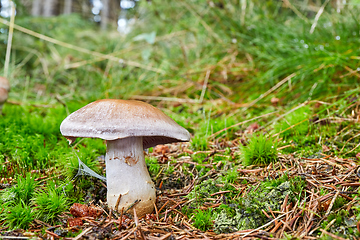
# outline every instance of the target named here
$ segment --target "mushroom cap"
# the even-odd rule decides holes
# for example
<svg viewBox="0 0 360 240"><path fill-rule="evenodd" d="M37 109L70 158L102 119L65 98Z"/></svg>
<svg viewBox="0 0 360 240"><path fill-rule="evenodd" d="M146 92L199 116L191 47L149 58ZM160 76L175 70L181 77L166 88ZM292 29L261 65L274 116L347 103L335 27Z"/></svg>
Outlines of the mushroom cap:
<svg viewBox="0 0 360 240"><path fill-rule="evenodd" d="M10 89L10 84L7 78L0 76L0 88L4 88L8 93Z"/></svg>
<svg viewBox="0 0 360 240"><path fill-rule="evenodd" d="M176 142L190 141L190 134L186 129L178 125L175 121L153 106L144 102L131 100L107 99L103 99L91 103L76 111L71 114L62 121L60 128L62 135L71 140L77 137L99 138L107 140L112 140L130 137L143 136L143 144L144 148L152 147L161 144Z"/></svg>

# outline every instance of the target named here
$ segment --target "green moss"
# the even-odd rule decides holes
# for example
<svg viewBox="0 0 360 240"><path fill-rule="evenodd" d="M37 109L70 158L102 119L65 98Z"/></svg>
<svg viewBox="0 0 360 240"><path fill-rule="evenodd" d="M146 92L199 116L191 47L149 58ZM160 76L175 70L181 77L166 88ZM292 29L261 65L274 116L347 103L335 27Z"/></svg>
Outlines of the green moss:
<svg viewBox="0 0 360 240"><path fill-rule="evenodd" d="M288 181L282 183L276 187L267 187L261 186L259 190L251 191L247 197L243 199L243 205L246 209L250 209L252 211L257 210L261 211L262 209L266 211L270 208L270 209L275 210L279 210L282 203L286 196L292 194L291 187L291 183Z"/></svg>
<svg viewBox="0 0 360 240"><path fill-rule="evenodd" d="M153 157L150 157L146 156L145 159L146 164L148 168L150 175L154 177L158 174L161 168L161 166L158 162L157 158Z"/></svg>
<svg viewBox="0 0 360 240"><path fill-rule="evenodd" d="M232 169L226 172L228 173L224 174L223 178L224 180L224 182L229 183L234 183L236 180L238 176L238 173L236 168Z"/></svg>
<svg viewBox="0 0 360 240"><path fill-rule="evenodd" d="M219 191L220 191L220 186L218 185L222 183L221 182L219 179L213 180L214 179L210 179L203 181L199 184L195 186L193 190L186 196L189 200L195 200L195 202L201 203L205 201L202 199L210 197L210 195Z"/></svg>
<svg viewBox="0 0 360 240"><path fill-rule="evenodd" d="M14 207L8 208L2 212L1 217L2 221L5 221L5 226L7 226L11 229L27 229L32 221L34 220L35 216L35 214L31 207L27 205L23 202L22 201L12 206Z"/></svg>
<svg viewBox="0 0 360 240"><path fill-rule="evenodd" d="M30 173L29 173L24 177L18 175L17 177L18 179L18 183L11 187L5 189L0 192L0 198L1 202L0 203L8 206L12 206L21 203L28 204L33 196L37 184L34 179L34 178L31 177Z"/></svg>
<svg viewBox="0 0 360 240"><path fill-rule="evenodd" d="M32 201L33 206L35 206L36 217L41 220L50 223L54 224L58 218L58 215L67 210L69 206L69 200L63 193L61 188L56 189L54 184L50 184L46 190L41 190L37 191Z"/></svg>
<svg viewBox="0 0 360 240"><path fill-rule="evenodd" d="M27 228L34 217L41 219L51 224L55 222L58 215L67 210L69 202L78 200L91 190L94 186L90 178L77 180L74 189L68 181L77 173L79 165L77 157L65 138L60 134L59 127L61 122L66 116L66 112L63 106L56 106L52 108L42 108L30 106L6 105L3 110L4 115L0 117L0 162L4 164L0 168L0 176L5 179L11 177L14 181L0 192L0 205L4 208L1 215L5 225L11 228ZM76 143L76 153L85 164L99 173L102 173L99 165L98 156L106 153L106 145L102 139L85 139ZM40 177L51 178L53 181L34 181ZM63 185L68 197L64 197L62 187L54 187ZM15 218L23 218L23 220L15 220Z"/></svg>
<svg viewBox="0 0 360 240"><path fill-rule="evenodd" d="M203 231L205 231L211 228L213 224L212 221L212 210L210 209L206 210L197 210L195 214L193 220L193 226Z"/></svg>
<svg viewBox="0 0 360 240"><path fill-rule="evenodd" d="M191 145L194 150L199 151L204 151L208 149L209 144L207 138L207 137L200 133L196 133L198 134L195 134L191 141Z"/></svg>
<svg viewBox="0 0 360 240"><path fill-rule="evenodd" d="M257 136L253 134L253 136L250 140L248 145L247 146L243 146L241 147L242 157L242 162L244 166L253 165L268 164L277 160L277 145L270 139L268 139L262 135Z"/></svg>

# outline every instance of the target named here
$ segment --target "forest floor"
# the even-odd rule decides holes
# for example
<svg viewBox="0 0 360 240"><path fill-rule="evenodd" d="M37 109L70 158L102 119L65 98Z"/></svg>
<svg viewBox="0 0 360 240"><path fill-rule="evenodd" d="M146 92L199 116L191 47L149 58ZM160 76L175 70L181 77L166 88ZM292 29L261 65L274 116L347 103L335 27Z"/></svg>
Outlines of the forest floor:
<svg viewBox="0 0 360 240"><path fill-rule="evenodd" d="M244 5L243 1L201 1L197 3L177 0L168 5L155 0L139 2L134 16L135 22L129 34L121 35L113 29L101 31L91 22L76 14L51 18L16 16L15 25L2 18L1 51L6 52L9 29L14 29L10 56L1 62L11 85L8 101L4 105L0 119L0 238L5 239L231 239L360 239L360 172L359 168L360 154L360 93L359 76L360 36L358 16L360 9L356 4L350 3L336 10L328 1L318 6L297 1L267 1L266 5L253 0ZM162 145L149 149L145 154L145 161L156 188L157 197L154 212L139 219L132 208L122 212L109 211L106 202L106 183L90 174L79 164L79 160L99 175L105 176L106 142L101 139L79 138L70 146L60 132L60 124L69 114L91 102L102 98L131 99L145 101L157 107L191 133L191 141Z"/></svg>

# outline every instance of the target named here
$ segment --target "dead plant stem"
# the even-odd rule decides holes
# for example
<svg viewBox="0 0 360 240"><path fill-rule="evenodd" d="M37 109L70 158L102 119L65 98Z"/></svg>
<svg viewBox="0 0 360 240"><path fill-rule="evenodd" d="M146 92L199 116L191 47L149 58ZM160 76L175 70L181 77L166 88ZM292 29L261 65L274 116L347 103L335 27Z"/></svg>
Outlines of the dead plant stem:
<svg viewBox="0 0 360 240"><path fill-rule="evenodd" d="M9 28L9 32L8 36L6 54L5 58L4 71L4 75L7 79L9 74L8 72L9 70L9 65L11 52L12 42L14 25L15 15L15 7L13 1L10 1L11 9L11 14Z"/></svg>

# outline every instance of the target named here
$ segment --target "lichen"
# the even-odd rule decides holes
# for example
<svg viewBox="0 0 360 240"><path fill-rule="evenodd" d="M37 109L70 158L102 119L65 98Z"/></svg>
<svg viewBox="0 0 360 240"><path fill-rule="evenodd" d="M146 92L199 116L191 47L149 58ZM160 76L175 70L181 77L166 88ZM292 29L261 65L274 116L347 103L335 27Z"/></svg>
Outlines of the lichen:
<svg viewBox="0 0 360 240"><path fill-rule="evenodd" d="M236 227L237 223L236 222L236 217L232 218L228 216L230 215L224 210L220 212L215 219L214 224L214 228L217 233L226 233L233 232L238 230Z"/></svg>
<svg viewBox="0 0 360 240"><path fill-rule="evenodd" d="M250 192L249 196L243 199L243 203L246 208L254 209L252 208L257 207L259 207L256 209L260 210L263 209L266 211L268 211L270 207L271 210L275 210L279 209L284 200L286 196L287 195L291 195L292 193L290 189L290 183L291 182L287 181L282 183L277 187L275 187L271 189L267 188L268 189L258 188L260 189L254 192Z"/></svg>
<svg viewBox="0 0 360 240"><path fill-rule="evenodd" d="M16 197L16 193L15 193L13 188L11 188L3 190L0 196L0 199L2 203L6 203L12 201L14 201Z"/></svg>
<svg viewBox="0 0 360 240"><path fill-rule="evenodd" d="M321 226L324 229L340 237L345 237L350 238L351 236L359 240L360 234L357 230L357 224L358 220L357 220L355 215L353 216L349 216L349 212L344 209L342 209L336 213L331 213L328 217L327 221L324 221ZM328 224L335 219L336 221L327 229ZM355 210L354 207L353 210Z"/></svg>
<svg viewBox="0 0 360 240"><path fill-rule="evenodd" d="M200 201L202 200L200 199L212 197L210 195L219 191L220 191L220 184L221 184L220 180L216 179L217 180L212 179L208 179L195 186L194 188L187 196L188 199L196 199L196 201Z"/></svg>
<svg viewBox="0 0 360 240"><path fill-rule="evenodd" d="M266 188L262 185L255 191L250 192L246 197L242 198L241 204L236 205L235 213L224 210L217 214L214 221L214 231L218 233L228 233L241 230L249 229L253 229L258 227L264 224L269 220L262 212L262 210L269 211L269 208L274 211L279 210L281 205L285 199L286 195L292 195L291 186L290 181L282 182L278 187L270 187Z"/></svg>

